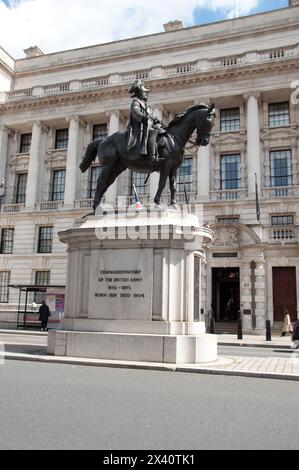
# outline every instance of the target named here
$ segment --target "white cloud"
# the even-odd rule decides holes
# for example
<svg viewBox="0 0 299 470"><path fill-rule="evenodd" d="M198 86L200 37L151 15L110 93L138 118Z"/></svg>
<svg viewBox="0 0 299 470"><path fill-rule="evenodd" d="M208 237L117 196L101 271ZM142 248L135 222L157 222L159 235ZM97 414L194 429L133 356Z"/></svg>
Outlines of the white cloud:
<svg viewBox="0 0 299 470"><path fill-rule="evenodd" d="M37 45L46 53L86 46L126 38L159 32L163 30L163 24L171 20L180 19L187 26L195 24L194 11L196 7L204 7L213 10L222 9L227 18L233 16L236 0L126 0L20 0L10 3L14 5L10 9L0 0L0 19L1 23L0 38L0 45L16 58L22 57L24 48ZM240 0L240 14L247 14L258 4L260 0Z"/></svg>

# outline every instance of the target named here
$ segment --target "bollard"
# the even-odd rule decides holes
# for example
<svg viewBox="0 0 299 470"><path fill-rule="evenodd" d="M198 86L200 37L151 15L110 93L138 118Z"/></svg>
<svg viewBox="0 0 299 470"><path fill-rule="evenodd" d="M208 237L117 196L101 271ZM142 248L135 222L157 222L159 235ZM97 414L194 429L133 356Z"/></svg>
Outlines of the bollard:
<svg viewBox="0 0 299 470"><path fill-rule="evenodd" d="M242 324L242 320L238 320L237 327L238 325L238 330L237 328L238 334L238 339L241 340L243 339Z"/></svg>
<svg viewBox="0 0 299 470"><path fill-rule="evenodd" d="M211 318L210 323L210 334L215 334L215 323L214 318Z"/></svg>
<svg viewBox="0 0 299 470"><path fill-rule="evenodd" d="M271 341L271 324L270 320L267 320L266 323L266 341Z"/></svg>

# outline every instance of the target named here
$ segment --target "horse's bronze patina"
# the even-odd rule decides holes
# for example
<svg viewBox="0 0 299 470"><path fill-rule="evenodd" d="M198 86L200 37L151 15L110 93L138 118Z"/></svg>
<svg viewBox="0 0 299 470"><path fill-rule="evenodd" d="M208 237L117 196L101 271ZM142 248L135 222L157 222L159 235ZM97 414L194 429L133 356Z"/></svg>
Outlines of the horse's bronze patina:
<svg viewBox="0 0 299 470"><path fill-rule="evenodd" d="M140 148L138 145L133 148L128 148L128 130L114 133L102 141L96 140L89 144L84 157L79 167L84 174L98 155L101 166L95 195L93 205L93 210L95 211L106 191L119 175L127 169L141 173L150 174L156 171L160 172L160 177L158 190L153 201L160 206L161 195L165 187L168 176L170 181L171 201L171 205L176 205L176 183L177 171L182 163L184 154L184 148L195 130L197 131L196 145L201 146L207 146L209 142L215 114L215 106L195 105L186 109L177 115L169 124L164 133L158 136L157 142L158 146L159 160L146 158L140 154Z"/></svg>

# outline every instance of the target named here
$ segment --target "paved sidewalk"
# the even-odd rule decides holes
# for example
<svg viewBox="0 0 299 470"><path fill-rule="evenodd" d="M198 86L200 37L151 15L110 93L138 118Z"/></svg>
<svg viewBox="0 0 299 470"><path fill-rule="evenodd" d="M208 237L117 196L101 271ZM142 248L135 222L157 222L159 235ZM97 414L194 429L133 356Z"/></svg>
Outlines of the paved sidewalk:
<svg viewBox="0 0 299 470"><path fill-rule="evenodd" d="M269 357L227 356L219 356L215 363L205 364L188 364L184 365L174 364L115 361L82 358L66 357L60 357L47 355L46 350L44 354L40 354L13 352L0 352L0 361L11 360L30 361L42 363L49 363L107 367L145 369L207 374L238 376L294 380L299 381L299 350L290 349L291 341L290 337L281 337L277 336L273 337L271 342L267 342L263 336L244 336L243 340L238 340L235 335L225 335L218 335L218 345L270 348L274 349L279 348L285 351L285 358ZM15 330L0 330L0 334L16 334ZM47 335L44 333L36 332L35 335ZM28 334L22 330L20 334ZM9 339L7 344L10 344Z"/></svg>
<svg viewBox="0 0 299 470"><path fill-rule="evenodd" d="M259 357L244 357L219 356L215 363L205 364L188 364L184 365L174 364L152 363L120 361L112 361L104 360L54 356L16 353L4 352L4 360L14 360L44 363L68 364L72 365L102 367L144 369L207 374L267 378L299 381L299 352L291 351L287 358ZM3 358L0 352L0 365Z"/></svg>
<svg viewBox="0 0 299 470"><path fill-rule="evenodd" d="M242 340L237 340L237 335L229 334L218 334L218 345L234 346L255 347L269 348L290 349L292 341L290 336L284 337L276 336L272 335L272 340L267 342L264 335L244 335Z"/></svg>

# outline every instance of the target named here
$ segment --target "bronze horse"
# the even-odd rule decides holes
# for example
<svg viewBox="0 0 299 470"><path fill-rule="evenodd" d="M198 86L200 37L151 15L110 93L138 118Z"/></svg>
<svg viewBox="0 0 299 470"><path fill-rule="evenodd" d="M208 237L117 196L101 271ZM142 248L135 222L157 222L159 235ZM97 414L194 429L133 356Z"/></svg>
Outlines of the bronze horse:
<svg viewBox="0 0 299 470"><path fill-rule="evenodd" d="M128 150L127 146L128 138L128 131L114 133L102 141L96 140L90 143L87 148L83 159L80 165L80 168L83 174L87 170L95 159L97 155L101 164L93 206L94 213L100 203L103 196L107 190L113 183L118 176L127 169L140 173L149 174L158 171L160 175L158 190L155 196L154 201L156 205L160 205L161 195L165 187L168 176L170 181L171 201L171 205L176 206L176 185L177 171L182 163L184 155L184 148L191 137L195 129L197 130L196 146L206 146L209 144L211 131L213 126L215 114L215 106L195 105L186 109L177 115L169 124L164 133L158 137L158 150L160 159L157 162L140 155L140 143L133 149Z"/></svg>

